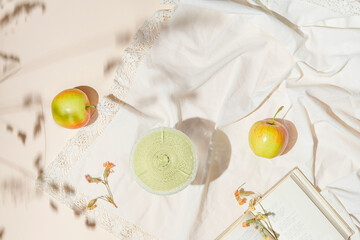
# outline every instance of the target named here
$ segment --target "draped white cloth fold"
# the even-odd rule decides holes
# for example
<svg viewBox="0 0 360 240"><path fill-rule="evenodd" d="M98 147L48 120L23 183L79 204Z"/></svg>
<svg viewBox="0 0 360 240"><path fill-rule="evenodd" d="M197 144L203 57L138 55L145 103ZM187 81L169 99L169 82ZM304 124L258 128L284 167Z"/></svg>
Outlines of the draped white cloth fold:
<svg viewBox="0 0 360 240"><path fill-rule="evenodd" d="M182 1L182 2L136 70L136 75L132 82L120 78L116 79L120 85L129 90L128 97L121 99L124 103L112 121L87 152L72 167L67 177L68 181L87 196L94 197L103 190L99 187L94 193L94 187L84 181L84 174L101 174L101 162L112 161L117 165L110 184L119 208L114 210L111 205L104 205L105 209L139 226L144 230L162 239L213 239L243 213L245 206L239 207L233 197L234 190L245 181L247 188L263 193L294 167L298 166L312 182L322 189L327 186L329 190L351 216L346 219L360 219L359 173L355 174L360 169L360 29L360 20L357 16L345 17L327 9L299 1L271 1L267 10L257 9L234 2L210 0ZM194 141L200 156L200 166L197 180L183 191L167 197L152 195L138 186L131 175L129 164L129 154L136 139L146 131L159 126L176 127L188 134ZM255 121L271 117L282 104L286 108L278 115L290 129L290 146L283 155L271 160L255 157L248 145L248 131ZM356 232L355 224L360 222L353 221L352 226Z"/></svg>

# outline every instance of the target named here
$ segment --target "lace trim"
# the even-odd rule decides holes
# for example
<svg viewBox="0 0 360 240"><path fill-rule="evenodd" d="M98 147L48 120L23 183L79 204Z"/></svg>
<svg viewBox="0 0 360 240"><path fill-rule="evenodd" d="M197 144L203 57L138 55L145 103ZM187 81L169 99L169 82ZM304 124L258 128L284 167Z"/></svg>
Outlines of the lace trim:
<svg viewBox="0 0 360 240"><path fill-rule="evenodd" d="M344 16L349 16L360 15L360 2L356 0L302 0L302 1L318 5L326 8L331 10Z"/></svg>
<svg viewBox="0 0 360 240"><path fill-rule="evenodd" d="M180 0L160 0L160 4L165 4L174 5L178 4Z"/></svg>
<svg viewBox="0 0 360 240"><path fill-rule="evenodd" d="M309 3L323 7L340 14L344 16L353 16L360 15L360 1L358 0L301 0L301 1ZM266 6L267 6L274 0L259 0Z"/></svg>
<svg viewBox="0 0 360 240"><path fill-rule="evenodd" d="M73 164L77 162L89 148L98 136L100 136L107 126L112 120L121 107L119 100L123 100L127 95L136 71L137 66L148 51L152 47L153 43L159 35L160 30L172 15L175 9L169 10L161 10L157 12L149 19L144 24L139 30L136 35L130 46L126 49L115 75L115 79L109 91L109 94L100 101L97 107L98 113L98 118L93 124L80 129L74 137L68 141L66 145L56 158L46 169L40 176L36 182L38 187L69 207L79 214L83 214L88 218L92 219L103 228L121 239L138 239L143 240L158 239L153 236L145 232L138 226L114 214L112 214L104 208L100 206L91 211L86 211L86 205L90 198L76 191L73 186L69 186L66 182L66 177L69 173Z"/></svg>

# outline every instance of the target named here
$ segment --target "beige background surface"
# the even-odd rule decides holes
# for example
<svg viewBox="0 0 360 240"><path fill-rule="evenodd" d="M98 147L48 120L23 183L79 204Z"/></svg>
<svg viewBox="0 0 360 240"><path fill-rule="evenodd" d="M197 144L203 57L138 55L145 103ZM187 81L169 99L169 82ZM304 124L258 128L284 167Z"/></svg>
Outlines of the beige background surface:
<svg viewBox="0 0 360 240"><path fill-rule="evenodd" d="M126 46L142 23L158 9L165 7L160 5L158 0L145 0L117 1L113 0L99 1L92 0L84 1L53 1L33 2L10 0L0 0L0 240L79 239L115 239L115 237L80 216L76 216L71 210L51 199L45 194L35 189L34 183L39 171L53 160L69 138L75 134L77 130L67 130L56 125L51 116L50 105L53 97L59 92L65 89L83 85L90 86L96 90L100 98L105 94L113 79L115 69Z"/></svg>

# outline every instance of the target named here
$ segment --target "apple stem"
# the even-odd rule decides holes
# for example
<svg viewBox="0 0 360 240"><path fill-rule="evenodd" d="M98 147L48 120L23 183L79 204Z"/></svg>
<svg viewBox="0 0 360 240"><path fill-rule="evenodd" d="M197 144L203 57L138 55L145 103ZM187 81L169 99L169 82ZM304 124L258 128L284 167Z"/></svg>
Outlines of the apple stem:
<svg viewBox="0 0 360 240"><path fill-rule="evenodd" d="M281 106L277 111L274 116L272 120L274 123L275 118L279 112L283 109L284 106Z"/></svg>
<svg viewBox="0 0 360 240"><path fill-rule="evenodd" d="M94 105L88 105L90 106L86 106L86 110L91 107L96 108L96 106Z"/></svg>

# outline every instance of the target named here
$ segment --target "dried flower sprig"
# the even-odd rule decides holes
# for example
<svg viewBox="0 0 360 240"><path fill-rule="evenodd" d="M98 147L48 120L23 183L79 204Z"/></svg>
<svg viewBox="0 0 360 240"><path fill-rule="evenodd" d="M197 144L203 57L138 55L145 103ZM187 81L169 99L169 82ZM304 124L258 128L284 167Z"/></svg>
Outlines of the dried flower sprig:
<svg viewBox="0 0 360 240"><path fill-rule="evenodd" d="M251 191L245 191L242 187L245 183L236 190L234 194L237 201L240 206L247 202L247 197L252 197L249 201L248 211L250 211L255 214L254 218L249 219L242 223L242 227L248 227L252 225L254 226L254 229L258 229L261 235L267 240L273 239L278 240L278 235L273 228L270 221L269 216L273 214L265 210L261 204L259 200L261 199L261 195L255 193ZM261 207L261 212L256 211L256 203Z"/></svg>
<svg viewBox="0 0 360 240"><path fill-rule="evenodd" d="M88 173L85 177L86 179L89 183L100 183L104 184L108 192L108 195L101 196L93 199L87 204L86 208L89 210L91 210L98 206L96 204L96 203L98 199L101 199L107 201L112 204L117 208L117 206L114 201L113 198L108 182L108 177L111 173L115 172L111 169L116 166L114 164L110 162L107 162L102 165L106 168L105 169L103 175L103 179L101 178L95 178L91 177Z"/></svg>

